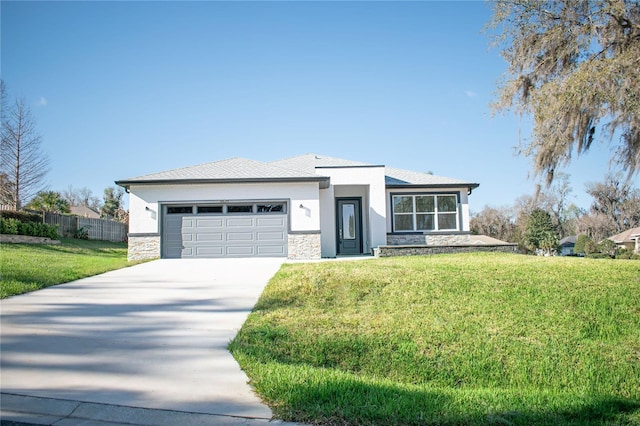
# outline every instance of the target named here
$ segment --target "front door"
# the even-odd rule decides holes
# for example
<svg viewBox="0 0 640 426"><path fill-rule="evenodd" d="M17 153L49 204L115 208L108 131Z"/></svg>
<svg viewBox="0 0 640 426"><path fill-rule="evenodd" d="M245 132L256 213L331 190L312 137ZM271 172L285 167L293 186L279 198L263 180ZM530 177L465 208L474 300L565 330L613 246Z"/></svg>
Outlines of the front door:
<svg viewBox="0 0 640 426"><path fill-rule="evenodd" d="M342 255L351 254L362 254L361 221L361 198L341 198L337 200L337 224L338 254Z"/></svg>

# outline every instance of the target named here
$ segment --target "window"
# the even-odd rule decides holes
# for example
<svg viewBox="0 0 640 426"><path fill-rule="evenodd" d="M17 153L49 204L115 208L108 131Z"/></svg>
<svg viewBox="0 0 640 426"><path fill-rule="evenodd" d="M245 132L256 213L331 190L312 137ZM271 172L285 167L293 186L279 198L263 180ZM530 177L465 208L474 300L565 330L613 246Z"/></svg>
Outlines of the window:
<svg viewBox="0 0 640 426"><path fill-rule="evenodd" d="M213 213L217 213L219 214L223 213L223 207L220 205L216 206L197 206L197 210L198 214Z"/></svg>
<svg viewBox="0 0 640 426"><path fill-rule="evenodd" d="M230 213L252 213L253 211L253 205L228 205L227 208L227 212Z"/></svg>
<svg viewBox="0 0 640 426"><path fill-rule="evenodd" d="M392 196L394 231L423 231L458 230L458 207L457 196L454 194L432 195L421 194L419 195L406 195L396 195Z"/></svg>
<svg viewBox="0 0 640 426"><path fill-rule="evenodd" d="M263 213L280 212L284 212L284 204L283 204L277 203L279 204L257 204L257 213Z"/></svg>
<svg viewBox="0 0 640 426"><path fill-rule="evenodd" d="M191 214L206 215L217 214L221 215L232 214L285 214L287 210L287 203L280 201L272 201L255 202L245 201L244 203L238 202L233 202L229 203L218 201L219 202L211 201L212 204L184 205L172 205L166 206L166 214L180 214L184 215Z"/></svg>
<svg viewBox="0 0 640 426"><path fill-rule="evenodd" d="M193 213L193 207L191 206L169 206L167 209L167 214L189 214Z"/></svg>

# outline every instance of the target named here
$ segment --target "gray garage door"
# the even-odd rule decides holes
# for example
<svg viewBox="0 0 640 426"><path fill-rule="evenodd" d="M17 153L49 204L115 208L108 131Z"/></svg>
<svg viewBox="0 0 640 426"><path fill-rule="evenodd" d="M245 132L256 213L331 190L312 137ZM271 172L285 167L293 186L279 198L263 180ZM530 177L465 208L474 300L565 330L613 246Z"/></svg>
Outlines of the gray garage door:
<svg viewBox="0 0 640 426"><path fill-rule="evenodd" d="M287 225L286 202L262 202L258 203L204 205L170 205L163 208L163 228L162 249L164 258L204 258L227 257L287 257Z"/></svg>

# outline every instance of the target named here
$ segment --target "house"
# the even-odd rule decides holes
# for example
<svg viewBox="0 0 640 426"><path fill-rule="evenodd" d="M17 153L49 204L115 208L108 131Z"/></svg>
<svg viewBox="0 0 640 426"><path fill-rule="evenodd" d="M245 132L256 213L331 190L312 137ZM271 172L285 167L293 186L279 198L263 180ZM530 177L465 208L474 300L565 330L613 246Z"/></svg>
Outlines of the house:
<svg viewBox="0 0 640 426"><path fill-rule="evenodd" d="M562 256L573 255L574 253L574 249L577 239L577 235L568 236L563 238L559 241L558 255Z"/></svg>
<svg viewBox="0 0 640 426"><path fill-rule="evenodd" d="M635 227L613 236L608 238L618 245L619 247L624 248L633 253L640 254L640 227Z"/></svg>
<svg viewBox="0 0 640 426"><path fill-rule="evenodd" d="M463 180L314 154L308 154L271 162L262 162L241 158L234 158L117 181L130 195L129 259L163 258L279 256L294 259L313 259L346 255L370 254L377 248L389 245L450 245L470 243L469 212L468 197L479 184Z"/></svg>
<svg viewBox="0 0 640 426"><path fill-rule="evenodd" d="M73 205L75 206L70 206L70 213L73 215L87 218L98 219L101 217L99 212L96 211L86 206L77 206Z"/></svg>

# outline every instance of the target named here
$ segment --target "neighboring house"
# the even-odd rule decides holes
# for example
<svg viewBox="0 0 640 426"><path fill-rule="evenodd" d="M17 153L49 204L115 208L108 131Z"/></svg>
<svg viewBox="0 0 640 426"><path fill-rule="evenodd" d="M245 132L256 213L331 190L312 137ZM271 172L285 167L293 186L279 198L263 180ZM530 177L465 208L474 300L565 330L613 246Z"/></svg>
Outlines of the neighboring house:
<svg viewBox="0 0 640 426"><path fill-rule="evenodd" d="M117 181L130 195L129 259L153 258L282 256L297 259L313 259L343 255L371 254L374 248L387 245L440 245L471 244L469 222L468 196L479 184L462 180L313 154L308 154L267 163L241 158L234 158Z"/></svg>
<svg viewBox="0 0 640 426"><path fill-rule="evenodd" d="M486 245L494 246L507 245L514 245L513 243L509 243L495 238L484 235L471 235L469 243L475 245L481 246Z"/></svg>
<svg viewBox="0 0 640 426"><path fill-rule="evenodd" d="M559 243L558 255L562 256L573 255L574 253L574 249L577 239L577 235L571 235L573 236L568 236L561 239Z"/></svg>
<svg viewBox="0 0 640 426"><path fill-rule="evenodd" d="M637 254L640 254L640 227L635 227L623 232L608 238L610 240L611 240L619 246Z"/></svg>
<svg viewBox="0 0 640 426"><path fill-rule="evenodd" d="M87 218L98 219L100 218L100 213L86 206L70 206L70 213L73 215Z"/></svg>

